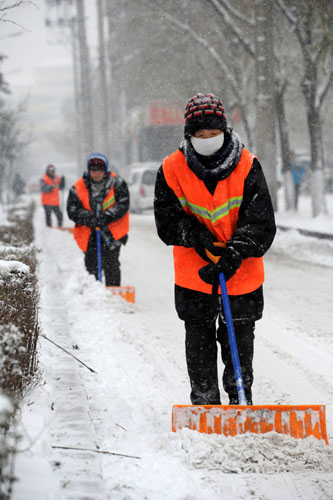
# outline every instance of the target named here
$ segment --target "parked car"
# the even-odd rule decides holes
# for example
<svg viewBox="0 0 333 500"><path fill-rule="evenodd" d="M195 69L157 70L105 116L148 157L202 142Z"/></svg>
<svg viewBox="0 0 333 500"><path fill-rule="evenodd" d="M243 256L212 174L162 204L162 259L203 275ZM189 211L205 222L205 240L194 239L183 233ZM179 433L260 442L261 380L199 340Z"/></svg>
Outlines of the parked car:
<svg viewBox="0 0 333 500"><path fill-rule="evenodd" d="M157 171L160 165L158 162L138 162L129 165L129 172L130 170L129 178L130 206L130 210L135 213L139 213L146 209L152 209L153 207L154 190Z"/></svg>

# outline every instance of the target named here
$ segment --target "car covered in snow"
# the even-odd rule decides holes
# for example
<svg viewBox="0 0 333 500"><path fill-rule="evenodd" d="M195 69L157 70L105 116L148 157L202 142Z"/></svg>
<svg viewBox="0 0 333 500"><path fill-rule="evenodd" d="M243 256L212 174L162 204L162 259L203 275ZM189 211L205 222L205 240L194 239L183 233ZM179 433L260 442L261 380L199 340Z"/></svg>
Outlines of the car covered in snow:
<svg viewBox="0 0 333 500"><path fill-rule="evenodd" d="M129 165L129 183L128 183L130 195L130 210L134 213L139 213L144 210L153 208L154 191L156 176L160 163L156 162L138 162Z"/></svg>

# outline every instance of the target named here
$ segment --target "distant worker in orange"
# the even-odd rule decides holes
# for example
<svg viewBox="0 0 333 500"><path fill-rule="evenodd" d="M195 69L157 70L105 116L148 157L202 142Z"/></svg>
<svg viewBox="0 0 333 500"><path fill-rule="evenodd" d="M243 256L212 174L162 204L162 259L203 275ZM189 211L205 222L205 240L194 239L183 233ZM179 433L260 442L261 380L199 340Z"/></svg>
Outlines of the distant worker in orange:
<svg viewBox="0 0 333 500"><path fill-rule="evenodd" d="M84 262L87 271L99 280L99 272L104 271L106 286L121 286L120 252L121 246L126 244L128 239L129 223L129 193L127 183L117 174L109 169L109 160L104 154L96 152L90 155L87 160L87 170L79 180L70 188L67 204L67 212L69 219L75 222L74 237L79 247L85 254ZM98 233L101 237L101 244L98 243L99 239Z"/></svg>
<svg viewBox="0 0 333 500"><path fill-rule="evenodd" d="M63 216L62 212L60 208L60 192L64 187L64 177L59 177L56 173L54 165L47 165L46 172L43 176L40 183L41 189L41 201L45 211L46 223L48 227L52 227L52 222L51 215L53 211L56 215L58 226L62 228L63 220Z"/></svg>

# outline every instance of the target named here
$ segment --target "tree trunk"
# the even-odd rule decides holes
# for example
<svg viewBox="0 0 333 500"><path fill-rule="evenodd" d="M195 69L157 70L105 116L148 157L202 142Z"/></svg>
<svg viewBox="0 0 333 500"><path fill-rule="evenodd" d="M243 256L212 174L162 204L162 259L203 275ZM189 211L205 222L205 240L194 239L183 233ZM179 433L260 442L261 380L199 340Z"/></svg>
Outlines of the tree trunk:
<svg viewBox="0 0 333 500"><path fill-rule="evenodd" d="M322 132L320 122L320 112L319 105L316 106L317 78L317 73L316 68L309 58L306 62L305 72L302 84L302 90L305 97L307 109L307 118L310 140L311 162L311 189L310 189L312 201L312 216L315 217L321 214L327 214L327 209L325 195L323 166L322 145Z"/></svg>
<svg viewBox="0 0 333 500"><path fill-rule="evenodd" d="M256 149L259 160L263 167L275 211L277 210L277 187L276 164L276 142L273 76L274 70L271 63L274 59L273 52L272 25L273 21L271 0L255 0L256 32L256 140Z"/></svg>
<svg viewBox="0 0 333 500"><path fill-rule="evenodd" d="M70 22L71 31L72 53L73 74L74 90L74 94L76 134L77 162L78 172L77 170L77 175L80 176L82 172L82 167L84 160L83 156L84 150L82 125L83 121L83 108L80 101L79 67L78 47L76 30L77 28L77 18L72 18Z"/></svg>
<svg viewBox="0 0 333 500"><path fill-rule="evenodd" d="M285 86L280 86L282 87L275 92L275 103L278 126L280 140L281 160L281 165L280 167L282 171L283 179L284 196L285 210L292 210L295 206L295 193L290 167L290 146L287 121L285 113L284 100L284 96Z"/></svg>

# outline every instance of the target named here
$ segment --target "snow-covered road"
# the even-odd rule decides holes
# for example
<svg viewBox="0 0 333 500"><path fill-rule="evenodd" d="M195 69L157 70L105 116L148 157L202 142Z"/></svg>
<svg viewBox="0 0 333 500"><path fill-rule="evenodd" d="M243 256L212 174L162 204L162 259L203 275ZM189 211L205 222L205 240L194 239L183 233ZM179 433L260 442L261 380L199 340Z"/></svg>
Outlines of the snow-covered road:
<svg viewBox="0 0 333 500"><path fill-rule="evenodd" d="M23 419L27 428L32 417L47 429L30 449L30 458L46 462L40 470L39 486L32 480L29 486L34 496L25 496L28 486L23 472L13 500L33 499L170 500L250 499L275 500L328 500L333 497L332 448L314 439L297 440L278 435L225 437L201 435L192 431L171 434L171 408L173 404L189 403L189 386L185 363L183 326L174 311L172 251L157 238L152 214L132 216L130 238L121 255L124 284L136 287L136 304L132 305L114 296L84 271L82 254L77 248L70 233L44 229L41 210L36 213L37 245L41 247L41 320L43 333L67 349L98 372L93 373L43 339L40 340L41 364L46 384L28 397L36 404L27 406ZM332 294L332 244L324 243L320 249L317 242L289 233L278 234L275 245L266 257L265 313L256 330L254 403L287 404L325 403L327 407L328 438L333 441L332 326L333 309ZM51 445L103 450L141 458L128 458L85 451L62 450ZM327 268L315 263L321 251L326 255ZM24 455L18 462L18 472L25 468ZM222 402L227 401L222 390Z"/></svg>

